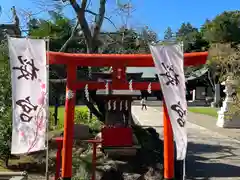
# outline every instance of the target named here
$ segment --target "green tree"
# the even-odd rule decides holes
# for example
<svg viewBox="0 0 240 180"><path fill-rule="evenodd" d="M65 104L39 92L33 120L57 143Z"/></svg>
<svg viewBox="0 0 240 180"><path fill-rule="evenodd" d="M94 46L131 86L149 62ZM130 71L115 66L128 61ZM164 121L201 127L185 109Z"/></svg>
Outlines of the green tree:
<svg viewBox="0 0 240 180"><path fill-rule="evenodd" d="M79 37L75 36L76 39L72 40L73 41L68 42L67 46L63 50L62 48L65 43L71 36L74 26L76 23L75 21L71 20L66 17L60 12L49 12L50 18L49 20L41 19L37 19L35 18L30 20L28 24L29 33L27 34L30 36L41 38L43 38L50 37L51 41L50 42L50 50L53 51L75 52L82 52L86 51L86 47L83 43L79 43L81 39L83 39L82 35ZM74 34L74 35L80 32L79 28Z"/></svg>
<svg viewBox="0 0 240 180"><path fill-rule="evenodd" d="M238 58L239 49L238 45L240 41L240 37L239 32L240 28L239 24L240 16L240 11L226 11L216 16L213 20L206 20L204 24L201 28L200 31L203 36L204 40L209 42L210 46L209 51L209 55L207 65L209 69L208 76L211 83L213 87L217 84L223 81L226 77L230 75L232 77L239 78L238 72L239 70Z"/></svg>
<svg viewBox="0 0 240 180"><path fill-rule="evenodd" d="M0 47L0 98L0 154L1 158L5 160L7 166L8 162L8 158L10 154L10 149L9 142L10 144L12 125L11 127L12 121L12 112L11 108L12 104L11 95L12 97L11 90L11 76L8 57L8 52L7 45L5 41L2 41Z"/></svg>
<svg viewBox="0 0 240 180"><path fill-rule="evenodd" d="M103 36L103 37L102 41L106 42L104 44L103 53L113 53L118 54L123 53L127 54L140 53L150 53L148 45L149 42L155 42L157 41L157 37L156 33L152 31L147 27L143 28L140 33L135 31L136 30L130 29L126 29L123 27L118 30L119 31L109 33L105 33L108 35Z"/></svg>
<svg viewBox="0 0 240 180"><path fill-rule="evenodd" d="M193 27L191 23L187 22L188 23L182 23L181 27L180 27L176 33L177 36L179 37L183 37L193 32L197 32L199 30L197 28Z"/></svg>
<svg viewBox="0 0 240 180"><path fill-rule="evenodd" d="M8 51L5 33L2 32L6 31L1 31L2 29L6 29L8 34L20 36L21 34L19 23L19 19L16 12L15 7L12 7L11 10L12 10L14 22L11 24L0 24L0 29L1 33L0 34L0 38L1 42L0 43L0 157L5 160L6 165L8 165L8 161L10 154L10 149L12 125L12 106L11 81L11 74L9 64L8 55Z"/></svg>
<svg viewBox="0 0 240 180"><path fill-rule="evenodd" d="M193 27L190 23L183 23L176 33L177 39L178 40L183 42L184 48L184 52L195 52L204 51L208 49L208 41L204 40L201 32L199 32L197 28Z"/></svg>
<svg viewBox="0 0 240 180"><path fill-rule="evenodd" d="M173 40L174 38L174 33L171 28L172 27L168 27L164 33L164 40Z"/></svg>
<svg viewBox="0 0 240 180"><path fill-rule="evenodd" d="M176 38L178 41L182 41L183 43L184 52L198 52L205 51L207 50L209 45L208 41L204 40L201 32L199 32L197 28L193 27L189 22L187 23L183 23L176 33ZM188 76L192 75L192 72L202 68L204 66L194 66L192 67L184 67L185 71L185 75Z"/></svg>
<svg viewBox="0 0 240 180"><path fill-rule="evenodd" d="M215 43L217 44L212 44L209 50L209 55L207 63L207 65L211 71L213 75L213 80L217 83L218 83L226 79L227 76L237 77L236 78L240 77L240 70L239 72L240 67L239 58L240 60L239 51L239 46L233 47L232 47L230 43Z"/></svg>
<svg viewBox="0 0 240 180"><path fill-rule="evenodd" d="M212 20L207 20L201 29L204 35L204 38L208 40L209 42L214 43L239 43L240 41L240 32L239 34L240 28L240 11L226 11L218 15Z"/></svg>
<svg viewBox="0 0 240 180"><path fill-rule="evenodd" d="M158 38L157 33L152 30L147 26L143 28L142 29L139 34L138 39L140 42L139 46L139 50L138 53L150 53L149 47L149 43L156 42L158 41Z"/></svg>

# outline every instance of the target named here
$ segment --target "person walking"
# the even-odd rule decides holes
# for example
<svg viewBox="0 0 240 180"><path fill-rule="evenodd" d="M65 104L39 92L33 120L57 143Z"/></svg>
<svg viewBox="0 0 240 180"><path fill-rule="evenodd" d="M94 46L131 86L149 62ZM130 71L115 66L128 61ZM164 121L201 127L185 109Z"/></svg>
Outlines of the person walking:
<svg viewBox="0 0 240 180"><path fill-rule="evenodd" d="M146 102L146 98L143 98L141 99L142 111L145 107L145 110L147 110Z"/></svg>

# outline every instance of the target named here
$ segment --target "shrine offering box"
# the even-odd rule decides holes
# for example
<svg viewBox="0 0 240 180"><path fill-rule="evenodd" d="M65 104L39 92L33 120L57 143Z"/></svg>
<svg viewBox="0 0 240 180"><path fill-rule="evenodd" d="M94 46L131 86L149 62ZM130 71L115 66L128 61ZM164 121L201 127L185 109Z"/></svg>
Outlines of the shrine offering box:
<svg viewBox="0 0 240 180"><path fill-rule="evenodd" d="M133 135L132 128L128 127L105 127L101 129L102 135L102 140L103 138L102 145L105 147L124 147L133 146Z"/></svg>

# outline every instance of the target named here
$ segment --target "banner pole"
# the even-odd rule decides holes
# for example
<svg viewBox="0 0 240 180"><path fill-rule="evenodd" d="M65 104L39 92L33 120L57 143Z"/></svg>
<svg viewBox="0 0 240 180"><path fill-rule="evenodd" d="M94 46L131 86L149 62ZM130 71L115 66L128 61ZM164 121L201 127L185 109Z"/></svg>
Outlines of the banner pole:
<svg viewBox="0 0 240 180"><path fill-rule="evenodd" d="M183 161L183 180L185 180L186 174L186 157Z"/></svg>
<svg viewBox="0 0 240 180"><path fill-rule="evenodd" d="M45 169L46 168L45 172L46 180L49 180L49 174L48 170L49 160L49 141L48 137L49 129L49 53L48 53L47 54L47 58L46 56L47 64L46 62L47 77L47 81L46 85L47 83L46 89L47 97L47 101L46 105L48 106L46 114L46 137L45 135L46 139L46 165ZM46 43L46 47L47 53L50 49L49 45L50 46L49 38L46 40L45 40L47 44Z"/></svg>
<svg viewBox="0 0 240 180"><path fill-rule="evenodd" d="M185 180L186 172L186 156L183 161L183 180ZM184 45L182 40L181 44L182 52L184 52ZM184 60L183 62L183 68L184 66ZM186 92L186 89L185 90Z"/></svg>
<svg viewBox="0 0 240 180"><path fill-rule="evenodd" d="M173 180L174 178L174 148L173 133L171 124L167 109L167 108L164 98L163 101L163 112L164 130L164 176L165 180Z"/></svg>

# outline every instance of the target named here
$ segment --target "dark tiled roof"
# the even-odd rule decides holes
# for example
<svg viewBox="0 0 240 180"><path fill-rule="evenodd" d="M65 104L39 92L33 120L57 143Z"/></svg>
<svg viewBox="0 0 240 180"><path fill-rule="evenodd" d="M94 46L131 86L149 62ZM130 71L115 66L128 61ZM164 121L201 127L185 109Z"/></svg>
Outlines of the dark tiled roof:
<svg viewBox="0 0 240 180"><path fill-rule="evenodd" d="M111 94L106 94L106 91L104 90L97 90L96 94L99 95L121 95L136 96L141 95L141 91L137 90L129 91L131 90L113 90Z"/></svg>

